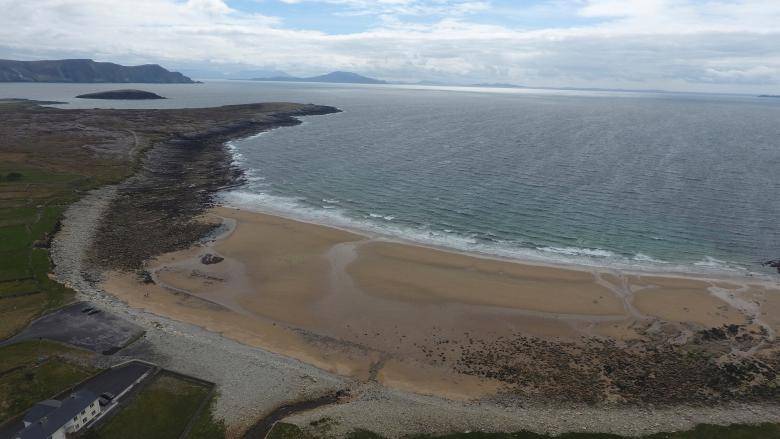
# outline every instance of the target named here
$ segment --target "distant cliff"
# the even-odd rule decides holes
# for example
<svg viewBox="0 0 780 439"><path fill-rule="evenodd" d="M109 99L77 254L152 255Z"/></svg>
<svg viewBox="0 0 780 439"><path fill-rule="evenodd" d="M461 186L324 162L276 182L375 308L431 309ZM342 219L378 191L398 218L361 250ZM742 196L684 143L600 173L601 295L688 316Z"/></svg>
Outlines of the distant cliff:
<svg viewBox="0 0 780 439"><path fill-rule="evenodd" d="M311 77L294 77L290 76L263 78L257 78L254 80L267 81L302 82L315 82L338 83L376 84L385 84L388 82L368 77L367 77L351 72L336 71L327 74Z"/></svg>
<svg viewBox="0 0 780 439"><path fill-rule="evenodd" d="M194 83L190 78L177 72L171 72L156 64L133 66L126 66L105 62L97 62L87 59L68 59L62 60L25 61L0 60L0 82L53 82L76 83Z"/></svg>

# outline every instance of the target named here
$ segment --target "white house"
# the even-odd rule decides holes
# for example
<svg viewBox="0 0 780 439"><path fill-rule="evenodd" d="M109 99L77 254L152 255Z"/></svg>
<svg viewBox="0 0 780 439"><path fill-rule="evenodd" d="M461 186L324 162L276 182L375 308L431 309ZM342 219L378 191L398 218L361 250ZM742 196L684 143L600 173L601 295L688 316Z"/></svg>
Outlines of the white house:
<svg viewBox="0 0 780 439"><path fill-rule="evenodd" d="M47 400L37 404L27 412L23 420L26 427L16 434L15 439L65 439L67 434L77 432L101 413L101 409L97 395L87 390L82 390L74 393L62 401L54 400Z"/></svg>

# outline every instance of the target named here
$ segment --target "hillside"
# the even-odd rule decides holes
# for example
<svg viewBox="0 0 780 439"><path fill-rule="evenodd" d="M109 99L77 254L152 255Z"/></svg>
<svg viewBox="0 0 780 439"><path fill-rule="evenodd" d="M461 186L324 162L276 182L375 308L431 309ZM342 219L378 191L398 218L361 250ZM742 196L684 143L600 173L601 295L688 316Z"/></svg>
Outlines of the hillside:
<svg viewBox="0 0 780 439"><path fill-rule="evenodd" d="M194 83L191 79L177 72L171 72L156 64L151 64L135 66L124 66L117 64L105 62L98 62L88 59L67 59L65 60L19 61L11 60L0 60L0 82L53 82L76 83Z"/></svg>

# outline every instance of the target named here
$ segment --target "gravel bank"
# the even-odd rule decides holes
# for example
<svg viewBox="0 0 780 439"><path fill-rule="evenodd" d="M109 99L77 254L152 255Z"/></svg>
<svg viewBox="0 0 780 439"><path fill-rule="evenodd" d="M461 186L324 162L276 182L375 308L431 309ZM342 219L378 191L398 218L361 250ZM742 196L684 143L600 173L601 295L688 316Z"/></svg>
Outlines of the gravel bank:
<svg viewBox="0 0 780 439"><path fill-rule="evenodd" d="M326 418L332 419L327 424L331 435L338 437L356 429L366 429L378 432L388 437L395 437L422 432L441 433L472 431L499 432L527 430L543 433L558 434L569 432L600 432L635 436L655 433L661 431L687 430L700 423L718 424L780 422L780 407L769 405L750 405L738 404L716 407L641 408L637 407L548 407L524 406L514 403L478 402L464 403L395 391L377 386L363 388L358 398L346 404L325 407L289 417L286 421L315 433L319 431L310 423Z"/></svg>

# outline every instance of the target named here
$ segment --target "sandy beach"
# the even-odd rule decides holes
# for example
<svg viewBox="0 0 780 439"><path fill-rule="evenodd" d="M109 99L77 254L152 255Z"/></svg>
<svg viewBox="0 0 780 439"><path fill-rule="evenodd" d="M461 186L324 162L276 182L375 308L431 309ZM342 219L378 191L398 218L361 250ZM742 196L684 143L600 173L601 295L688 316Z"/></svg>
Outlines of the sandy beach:
<svg viewBox="0 0 780 439"><path fill-rule="evenodd" d="M330 372L364 381L375 381L392 388L465 401L510 392L556 395L548 386L567 385L560 377L541 386L508 374L501 361L520 352L538 362L517 340L552 343L569 354L578 350L580 361L602 367L595 353L605 341L632 355L637 344L680 346L699 342L707 330L730 328L742 342L733 349L745 355L776 355L775 333L780 325L780 286L770 283L719 279L715 280L630 274L609 270L557 268L483 258L386 240L269 215L222 207L211 210L204 220L224 222L220 236L186 250L162 255L146 264L154 283L144 283L135 273L111 272L101 287L133 307L203 327L243 343L292 357ZM643 399L607 387L601 400ZM217 263L203 264L206 253L224 259ZM482 358L492 358L489 371ZM734 345L729 337L719 341Z"/></svg>

